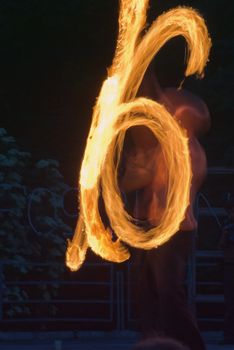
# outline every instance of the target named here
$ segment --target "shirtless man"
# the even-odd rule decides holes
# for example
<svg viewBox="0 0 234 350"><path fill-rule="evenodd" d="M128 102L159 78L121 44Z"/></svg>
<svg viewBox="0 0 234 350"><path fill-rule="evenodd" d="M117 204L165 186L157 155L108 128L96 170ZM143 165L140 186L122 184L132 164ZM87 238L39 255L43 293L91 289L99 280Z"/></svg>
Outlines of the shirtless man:
<svg viewBox="0 0 234 350"><path fill-rule="evenodd" d="M197 222L194 216L193 206L197 192L206 175L207 167L205 153L197 138L210 128L210 118L208 110L205 104L201 99L184 89L178 90L174 88L161 89L151 69L146 75L141 86L139 95L148 97L162 103L170 112L181 126L186 129L189 140L189 147L191 159L193 176L190 193L190 203L186 212L185 218L181 224L180 229L168 242L158 248L143 252L143 259L141 284L139 302L143 336L146 337L156 333L177 339L187 345L192 350L204 350L205 346L187 303L184 287L187 260L192 249L194 231L197 227ZM138 126L131 129L129 133L132 145L131 149L127 156L128 160L125 167L125 171L119 186L127 193L138 190L138 199L131 214L147 229L157 224L163 212L164 208L167 189L167 172L164 158L160 146L150 130L143 126Z"/></svg>

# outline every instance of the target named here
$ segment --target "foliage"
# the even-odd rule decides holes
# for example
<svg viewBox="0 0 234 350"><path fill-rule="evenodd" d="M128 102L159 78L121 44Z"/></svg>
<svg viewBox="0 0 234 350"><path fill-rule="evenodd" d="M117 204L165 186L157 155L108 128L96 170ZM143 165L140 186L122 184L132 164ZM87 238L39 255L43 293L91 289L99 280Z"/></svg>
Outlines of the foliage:
<svg viewBox="0 0 234 350"><path fill-rule="evenodd" d="M35 162L29 153L21 151L18 147L13 137L7 135L7 133L4 129L0 129L0 165L1 171L0 212L1 222L0 235L1 239L0 254L0 259L6 263L3 271L5 275L5 279L13 281L32 279L33 274L37 273L37 275L43 279L55 279L59 277L63 271L63 265L59 264L63 262L66 245L66 238L71 234L71 228L66 224L63 212L62 194L68 189L58 169L59 165L57 161L49 159ZM30 296L28 290L14 286L16 287L5 286L5 296L6 300L27 300ZM49 287L39 283L38 288L47 300L53 297L56 294L57 284ZM27 307L22 307L16 304L9 308L7 312L9 316L21 313L27 314L31 310ZM42 262L47 265L36 266L36 264Z"/></svg>

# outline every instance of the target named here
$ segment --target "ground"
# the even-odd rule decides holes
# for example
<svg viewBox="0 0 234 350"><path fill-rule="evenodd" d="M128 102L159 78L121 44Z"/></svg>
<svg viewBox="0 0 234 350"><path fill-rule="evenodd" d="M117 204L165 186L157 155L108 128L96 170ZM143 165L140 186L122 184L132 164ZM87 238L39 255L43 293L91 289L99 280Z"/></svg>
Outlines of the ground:
<svg viewBox="0 0 234 350"><path fill-rule="evenodd" d="M0 350L111 350L130 350L132 346L136 341L138 335L136 333L128 332L117 332L105 333L89 332L83 333L63 332L41 333L2 333L0 335ZM234 350L234 345L218 345L222 334L209 332L210 333L204 333L203 335L208 347L207 350Z"/></svg>

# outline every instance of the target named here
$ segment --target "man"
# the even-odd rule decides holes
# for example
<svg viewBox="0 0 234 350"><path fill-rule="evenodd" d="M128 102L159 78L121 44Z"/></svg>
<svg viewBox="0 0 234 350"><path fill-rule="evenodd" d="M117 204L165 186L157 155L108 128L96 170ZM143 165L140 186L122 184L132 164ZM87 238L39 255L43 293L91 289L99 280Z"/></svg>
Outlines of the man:
<svg viewBox="0 0 234 350"><path fill-rule="evenodd" d="M164 105L180 125L186 130L189 140L189 146L193 176L190 194L190 203L185 214L185 218L181 224L180 229L168 242L158 248L142 252L143 256L142 273L140 284L139 309L144 338L156 334L175 338L183 343L193 350L204 350L205 346L188 306L184 289L186 265L192 246L194 231L197 227L197 222L194 216L193 206L197 192L205 177L207 167L205 154L202 147L196 138L208 130L210 126L210 118L208 110L204 102L199 98L186 90L173 88L161 89L155 76L151 66L144 78L138 95L149 97ZM125 170L119 185L125 193L138 192L137 199L131 213L138 224L143 226L146 230L158 224L164 209L167 192L167 170L162 150L160 145L149 129L143 126L137 126L129 130L130 147L126 153Z"/></svg>

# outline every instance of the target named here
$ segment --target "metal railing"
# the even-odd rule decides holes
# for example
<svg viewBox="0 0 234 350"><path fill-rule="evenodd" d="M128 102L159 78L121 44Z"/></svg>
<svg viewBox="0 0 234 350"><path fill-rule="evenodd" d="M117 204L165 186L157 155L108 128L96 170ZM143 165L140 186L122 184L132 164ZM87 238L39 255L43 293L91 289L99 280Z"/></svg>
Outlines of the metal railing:
<svg viewBox="0 0 234 350"><path fill-rule="evenodd" d="M129 325L137 320L131 315L135 306L131 298L129 276L131 272L131 263L127 263L124 269L118 269L118 265L103 262L99 263L86 263L82 269L82 274L89 276L91 269L95 269L95 279L91 278L80 279L80 272L71 276L76 276L76 280L70 280L66 278L54 279L39 279L36 274L30 280L22 279L12 280L5 273L7 267L16 263L9 261L0 261L0 323L5 325L25 323L31 324L41 322L51 324L63 323L63 322L87 324L87 329L92 322L93 329L98 324L112 324L112 328L120 330L128 329ZM195 279L197 279L196 272L201 264L206 265L211 263L216 264L218 259L222 258L222 252L212 251L199 251L195 252L195 245L194 252L188 265L187 285L188 299L189 303L194 311L197 303L223 302L223 296L202 295L197 293L197 286L200 282ZM61 293L56 297L46 300L42 297L29 297L22 300L17 300L10 298L6 298L6 288L16 287L28 289L42 285L51 286L56 284L60 289L69 287L70 295L66 293L63 297ZM63 309L69 306L75 311L76 315L64 315L60 312L56 313L52 316L35 316L33 312L26 317L19 314L13 317L7 316L6 310L13 306L35 306L39 307L50 306L56 306L58 310ZM73 294L77 288L96 291L92 296L74 298ZM31 268L36 267L47 268L48 264L45 263L35 264L30 263ZM79 315L81 308L86 308L93 311L93 315L89 313ZM102 296L96 296L99 287L104 291ZM104 268L106 269L104 277L101 277ZM204 257L207 261L199 261ZM100 305L103 311L100 314Z"/></svg>
<svg viewBox="0 0 234 350"><path fill-rule="evenodd" d="M9 278L5 272L7 267L13 267L16 262L8 261L0 261L0 320L1 324L19 323L44 322L54 323L59 322L106 323L110 323L114 321L114 307L120 308L114 297L114 288L120 289L118 280L114 281L114 265L109 263L86 263L83 269L88 276L91 269L95 269L95 273L104 274L104 278L87 279L81 280L77 274L77 280L59 279L38 279L37 273L34 273L34 279L30 278L30 280L22 279L13 280ZM28 306L36 305L40 307L47 305L70 305L75 308L77 316L60 316L59 313L49 317L41 316L35 316L35 312L31 311L30 315L26 317L18 314L13 317L7 316L7 312L13 305ZM52 297L47 300L41 296L34 296L35 292L29 293L32 295L20 300L6 296L6 290L11 288L17 287L28 292L34 287L39 287L43 285L46 286L57 286L57 288L69 287L69 293L58 293L57 297ZM83 292L83 297L74 298L74 293L82 287L86 291L94 290L92 297L85 297ZM88 304L89 311L94 311L94 316L79 316L80 312L79 307L83 307ZM30 264L33 272L33 267L47 268L51 267L51 264L42 263ZM100 313L99 316L95 306L98 305L105 307L105 312ZM95 293L98 292L98 288L103 291L99 292L99 297L95 297ZM120 324L119 320L120 316L117 312L117 323ZM100 298L100 293L103 295Z"/></svg>
<svg viewBox="0 0 234 350"><path fill-rule="evenodd" d="M96 269L96 274L101 277L82 280L79 273L75 274L77 280L69 280L65 272L65 278L53 279L38 279L35 273L33 278L26 280L24 279L12 280L6 276L6 268L16 263L9 261L0 261L0 323L6 325L25 323L33 323L42 322L51 323L66 322L87 324L87 328L90 323L97 324L112 324L112 328L122 330L128 328L129 323L136 319L132 316L132 302L129 290L129 276L131 264L126 264L124 268L119 269L118 266L110 263L85 263L81 270L86 271L89 276L88 269ZM196 304L201 303L213 303L211 302L223 303L223 295L205 295L197 292L198 285L210 284L210 282L202 282L197 280L197 269L201 266L207 266L210 264L217 264L218 260L222 259L222 252L215 250L195 250L195 240L194 243L194 252L189 263L188 267L187 290L189 303L195 311ZM31 297L19 300L8 297L6 299L6 292L7 288L19 287L28 289L42 285L51 286L55 284L60 288L69 287L70 295L61 293L56 297L47 300L42 297ZM73 307L73 311L71 315L66 316L61 313L56 313L52 316L36 316L32 314L26 317L19 314L11 317L7 315L6 310L15 305L34 305L39 306L52 305L56 305L59 311L64 305ZM213 208L203 195L199 193L197 204L197 209L198 217L206 215L213 217L217 225L220 226L219 216L224 215L223 208ZM38 234L40 233L33 223L32 210L32 204L36 191L48 192L48 189L35 189L32 193L28 193L23 185L18 189L28 196L27 219L33 231ZM93 296L74 298L72 291L82 288L95 291L100 287L105 290L104 297L95 296L95 292ZM64 197L68 191L76 191L76 189L69 189L64 192L61 203L65 216L70 217L77 216L67 212L64 206ZM89 316L79 313L79 307L88 307L95 312ZM103 279L101 276L100 269L105 268L108 272ZM9 212L15 208L0 208L0 212ZM97 304L106 310L104 314L98 311ZM212 174L220 174L220 169L216 169L209 172ZM48 264L42 263L36 265L45 268ZM200 200L203 200L205 207L200 208ZM57 195L51 192L50 196ZM6 187L7 192L10 188Z"/></svg>
<svg viewBox="0 0 234 350"><path fill-rule="evenodd" d="M223 252L217 249L211 250L197 250L196 245L196 240L198 236L198 232L194 233L193 247L193 251L188 262L187 269L187 277L185 283L185 285L187 292L188 303L195 317L197 313L197 305L203 303L211 304L212 303L224 303L224 298L223 294L198 293L198 286L209 286L222 287L222 281L212 281L202 282L198 280L197 271L201 266L203 269L209 266L216 267L222 260L223 256ZM219 216L223 216L226 212L221 208L213 208L206 197L200 192L197 197L196 206L196 212L198 221L201 216L205 215L213 218L215 223L221 231L221 221L219 220ZM134 314L133 310L135 306L132 302L130 288L132 287L128 282L127 286L126 301L126 318L128 324L133 324L138 320L132 315ZM223 316L219 318L209 318L202 316L204 317L199 317L199 321L219 322L223 322ZM128 262L128 277L127 279L129 282L130 278L132 265ZM201 199L206 207L201 207L200 205ZM133 286L135 289L137 286Z"/></svg>

